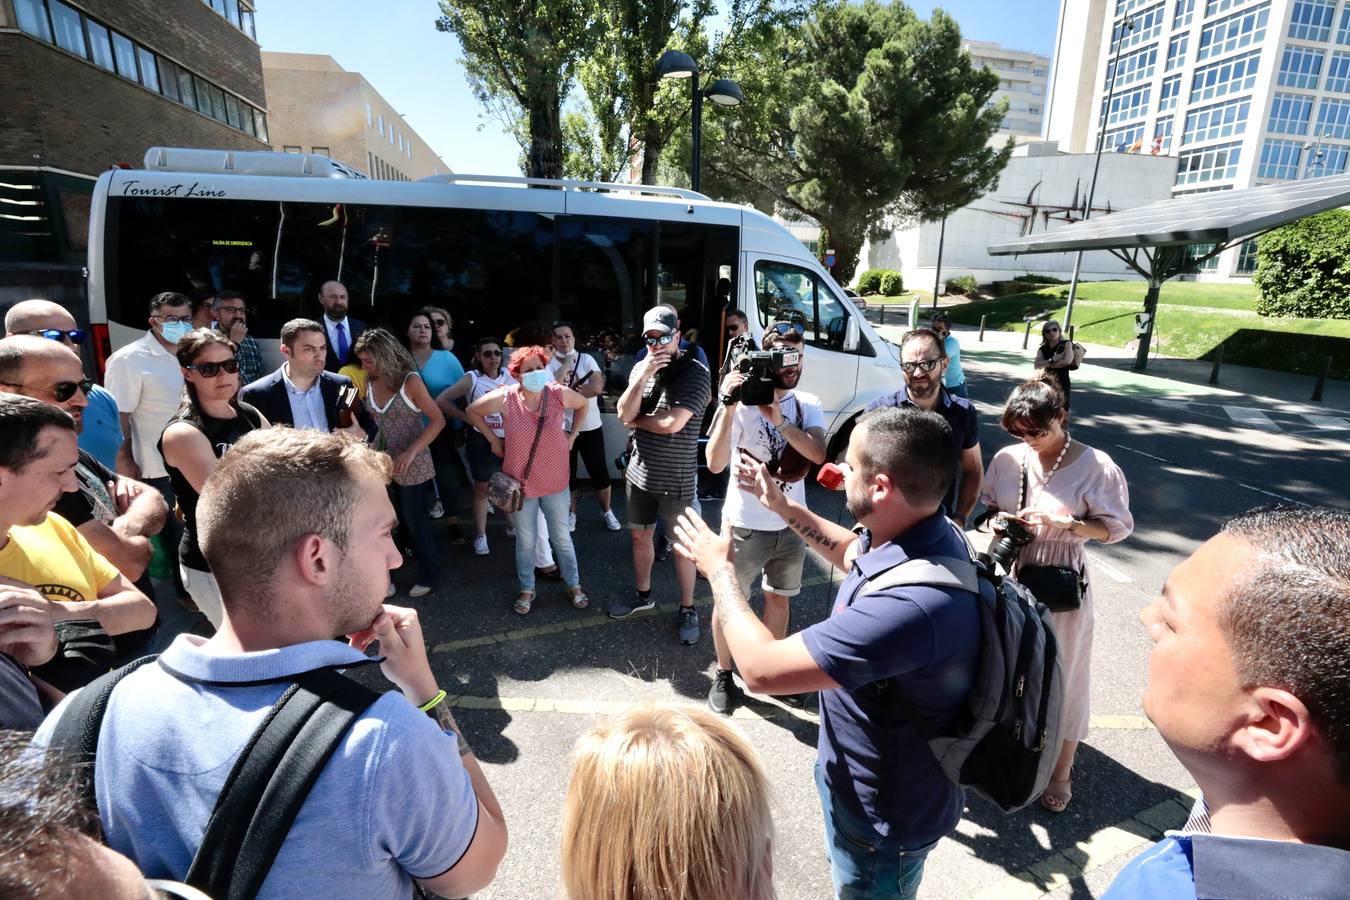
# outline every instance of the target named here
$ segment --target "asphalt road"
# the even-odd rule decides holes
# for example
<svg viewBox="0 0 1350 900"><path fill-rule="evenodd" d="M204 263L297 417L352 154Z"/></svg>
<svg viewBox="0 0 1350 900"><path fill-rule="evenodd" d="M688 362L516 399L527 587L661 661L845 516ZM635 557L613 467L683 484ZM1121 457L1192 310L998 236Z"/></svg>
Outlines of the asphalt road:
<svg viewBox="0 0 1350 900"><path fill-rule="evenodd" d="M1134 384L1113 383L1074 389L1072 436L1113 456L1128 478L1137 530L1122 544L1090 547L1097 596L1091 736L1080 752L1072 805L1058 817L1037 808L1010 816L974 799L957 831L930 855L921 898L1091 897L1099 895L1122 865L1165 829L1182 823L1194 784L1141 714L1149 643L1137 616L1175 566L1230 514L1276 499L1350 507L1344 461L1350 432L1307 433L1241 425ZM659 609L616 623L603 615L606 604L632 590L628 534L605 531L594 499L584 498L575 540L592 609L578 612L546 581L528 619L511 612L515 588L512 547L498 516L489 525L492 555L476 558L466 546L443 545L453 587L419 601L434 667L502 802L512 843L496 882L480 897L515 900L558 897L559 825L572 747L578 736L608 711L643 702L704 703L715 666L708 626L708 585L700 580L697 594L705 635L697 645L685 648L675 640L675 580L671 562L658 563L654 581ZM812 772L817 727L814 712L794 710L766 698L738 711L737 721L761 753L774 786L776 883L782 900L830 897L829 875ZM965 363L980 414L985 458L1010 440L995 425L1008 389L1029 367L1019 354L988 352ZM809 557L804 593L793 603L794 630L825 617L839 579ZM808 502L833 518L843 519L842 496L813 486ZM405 589L411 582L408 573L395 573ZM719 511L713 503L704 512L713 521Z"/></svg>

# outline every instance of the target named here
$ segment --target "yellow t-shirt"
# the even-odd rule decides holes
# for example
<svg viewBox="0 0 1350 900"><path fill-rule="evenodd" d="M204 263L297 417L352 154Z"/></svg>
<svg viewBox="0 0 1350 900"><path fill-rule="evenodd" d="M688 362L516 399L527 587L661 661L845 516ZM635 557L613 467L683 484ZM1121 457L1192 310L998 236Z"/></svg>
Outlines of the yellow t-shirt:
<svg viewBox="0 0 1350 900"><path fill-rule="evenodd" d="M37 526L15 527L10 530L8 542L0 550L0 575L31 585L51 601L84 602L96 600L100 592L119 575L118 570L87 543L84 537L65 519L54 513L49 513L45 521Z"/></svg>
<svg viewBox="0 0 1350 900"><path fill-rule="evenodd" d="M359 396L364 396L365 392L366 382L368 376L364 369L358 363L349 363L340 368L338 374L349 377L357 389Z"/></svg>

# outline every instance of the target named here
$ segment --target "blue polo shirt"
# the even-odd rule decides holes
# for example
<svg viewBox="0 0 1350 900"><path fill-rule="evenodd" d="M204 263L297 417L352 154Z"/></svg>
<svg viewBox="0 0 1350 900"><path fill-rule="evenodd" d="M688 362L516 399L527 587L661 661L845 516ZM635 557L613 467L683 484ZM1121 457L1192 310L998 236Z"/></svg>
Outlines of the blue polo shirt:
<svg viewBox="0 0 1350 900"><path fill-rule="evenodd" d="M1101 900L1206 900L1213 897L1228 900L1265 900L1276 897L1286 900L1343 900L1350 892L1350 852L1326 846L1215 835L1172 833L1124 866Z"/></svg>
<svg viewBox="0 0 1350 900"><path fill-rule="evenodd" d="M943 501L943 506L949 513L954 512L961 471L959 463L960 454L965 450L978 446L979 441L977 413L971 401L951 394L943 387L939 387L940 401L932 411L942 416L952 429L956 456L953 461L954 470L952 482ZM880 407L898 407L905 405L920 408L908 398L907 388L903 383L894 394L878 398L865 407L864 413Z"/></svg>
<svg viewBox="0 0 1350 900"><path fill-rule="evenodd" d="M83 425L78 440L78 447L88 453L110 470L116 470L116 458L123 441L117 404L112 394L103 387L95 385L87 395L88 404L83 413Z"/></svg>
<svg viewBox="0 0 1350 900"><path fill-rule="evenodd" d="M295 674L323 667L347 667L372 661L346 644L328 640L242 654L214 654L201 636L181 635L158 659L127 676L112 694L98 742L95 792L107 845L131 858L147 877L183 880L225 781L238 755ZM477 826L478 804L452 733L446 733L396 691L384 694L352 727L318 776L258 894L259 898L409 898L413 892L412 878L432 878L455 866L470 845ZM38 730L33 744L44 748L67 701L63 701Z"/></svg>
<svg viewBox="0 0 1350 900"><path fill-rule="evenodd" d="M965 704L974 681L981 633L976 596L964 590L902 585L857 597L865 582L910 559L942 555L964 558L969 551L952 526L939 511L888 543L873 548L868 530L859 535L859 553L838 592L831 617L801 632L807 648L820 668L841 686L820 693L819 763L830 791L855 816L869 820L880 836L894 836L905 849L927 846L949 833L960 820L965 793L944 775L924 738L912 726L879 682L892 682L940 731L951 725Z"/></svg>

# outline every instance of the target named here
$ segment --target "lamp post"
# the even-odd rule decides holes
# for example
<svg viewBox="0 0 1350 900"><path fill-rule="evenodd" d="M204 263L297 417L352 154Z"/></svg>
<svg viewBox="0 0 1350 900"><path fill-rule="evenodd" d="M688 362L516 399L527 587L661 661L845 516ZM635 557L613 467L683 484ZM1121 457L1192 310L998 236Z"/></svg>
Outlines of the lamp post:
<svg viewBox="0 0 1350 900"><path fill-rule="evenodd" d="M683 51L671 49L664 52L658 61L655 72L657 78L690 78L692 105L692 143L690 167L690 187L695 191L700 190L701 154L701 122L703 99L707 98L717 105L734 106L744 102L744 95L738 83L730 79L715 79L705 88L700 87L700 74L698 65L693 58Z"/></svg>
<svg viewBox="0 0 1350 900"><path fill-rule="evenodd" d="M1331 135L1328 130L1315 135L1313 140L1306 142L1302 145L1302 150L1311 151L1304 172L1303 178L1320 177L1326 175L1326 150L1324 146L1325 139ZM1313 176L1313 170L1317 168L1323 169L1317 176Z"/></svg>
<svg viewBox="0 0 1350 900"><path fill-rule="evenodd" d="M1092 178L1090 184L1083 221L1087 221L1091 216L1105 137L1105 131L1119 67L1121 46L1126 34L1133 31L1135 27L1134 17L1127 15L1120 24L1120 31L1115 40L1115 57L1108 64L1111 70L1107 94L1100 119ZM1063 324L1064 333L1067 334L1070 327L1083 254L1081 250L1076 253L1075 262Z"/></svg>

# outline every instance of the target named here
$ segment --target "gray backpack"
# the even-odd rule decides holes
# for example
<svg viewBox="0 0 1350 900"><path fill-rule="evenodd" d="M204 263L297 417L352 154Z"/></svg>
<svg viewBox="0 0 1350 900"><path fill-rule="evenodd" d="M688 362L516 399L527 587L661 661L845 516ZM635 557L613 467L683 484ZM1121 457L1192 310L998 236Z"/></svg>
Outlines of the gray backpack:
<svg viewBox="0 0 1350 900"><path fill-rule="evenodd" d="M892 681L886 689L917 731L926 738L944 773L953 782L974 791L1010 813L1033 802L1046 789L1060 749L1063 676L1049 611L1012 578L997 578L982 560L934 557L912 560L875 575L856 596L899 585L962 589L978 595L981 641L974 684L957 721L944 733L939 733Z"/></svg>

